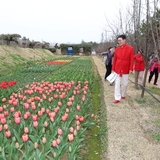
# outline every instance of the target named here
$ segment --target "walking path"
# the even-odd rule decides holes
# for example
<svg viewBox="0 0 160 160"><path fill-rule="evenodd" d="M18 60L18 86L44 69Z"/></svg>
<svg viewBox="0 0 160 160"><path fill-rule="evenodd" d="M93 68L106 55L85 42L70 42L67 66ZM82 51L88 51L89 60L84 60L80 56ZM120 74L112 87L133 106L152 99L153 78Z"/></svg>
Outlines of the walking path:
<svg viewBox="0 0 160 160"><path fill-rule="evenodd" d="M121 102L117 104L113 104L114 96L113 97L114 90L114 86L110 86L108 82L104 80L105 68L104 63L101 59L96 56L92 56L94 62L102 79L104 90L104 94L105 102L107 109L107 116L108 138L108 142L106 160L160 160L160 144L158 144L149 136L145 133L145 131L142 126L142 118L143 120L147 119L150 113L146 111L146 107L145 109L138 107L135 105L133 95L138 94L138 90L134 89L134 84L133 84L129 82L127 93L126 100L121 100Z"/></svg>

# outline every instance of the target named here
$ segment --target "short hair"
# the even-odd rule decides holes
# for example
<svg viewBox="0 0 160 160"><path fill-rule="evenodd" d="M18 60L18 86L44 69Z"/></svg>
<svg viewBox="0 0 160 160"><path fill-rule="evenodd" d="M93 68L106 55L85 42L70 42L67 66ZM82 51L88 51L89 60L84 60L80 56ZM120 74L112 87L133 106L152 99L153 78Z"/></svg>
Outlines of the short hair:
<svg viewBox="0 0 160 160"><path fill-rule="evenodd" d="M123 35L120 35L116 38L118 39L119 38L126 39L126 35L122 34Z"/></svg>

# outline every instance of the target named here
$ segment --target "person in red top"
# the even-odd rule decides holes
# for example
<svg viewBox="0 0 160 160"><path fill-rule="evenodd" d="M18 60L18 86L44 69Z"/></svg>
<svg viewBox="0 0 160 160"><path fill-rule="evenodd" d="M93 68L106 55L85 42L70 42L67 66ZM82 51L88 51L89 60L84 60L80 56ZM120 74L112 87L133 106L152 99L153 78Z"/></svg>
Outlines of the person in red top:
<svg viewBox="0 0 160 160"><path fill-rule="evenodd" d="M115 80L115 84L114 95L115 98L114 103L116 103L120 102L121 99L125 99L127 89L129 73L131 73L133 70L133 63L134 51L133 47L127 44L126 41L126 35L121 35L117 37L118 46L115 50L113 62L112 67L112 71L113 71L118 74L118 75Z"/></svg>
<svg viewBox="0 0 160 160"><path fill-rule="evenodd" d="M141 86L143 82L143 77L145 65L143 56L142 53L143 55L143 50L138 50L137 54L135 55L134 56L134 63L135 77L135 86L137 89L138 85L138 81L140 81Z"/></svg>

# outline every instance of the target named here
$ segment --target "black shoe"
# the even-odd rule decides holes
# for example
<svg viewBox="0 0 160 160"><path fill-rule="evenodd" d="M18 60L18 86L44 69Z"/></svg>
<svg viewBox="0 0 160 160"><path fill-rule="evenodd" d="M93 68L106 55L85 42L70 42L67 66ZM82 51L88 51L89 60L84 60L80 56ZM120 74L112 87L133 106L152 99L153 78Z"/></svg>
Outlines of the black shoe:
<svg viewBox="0 0 160 160"><path fill-rule="evenodd" d="M157 86L157 84L155 83L153 84Z"/></svg>

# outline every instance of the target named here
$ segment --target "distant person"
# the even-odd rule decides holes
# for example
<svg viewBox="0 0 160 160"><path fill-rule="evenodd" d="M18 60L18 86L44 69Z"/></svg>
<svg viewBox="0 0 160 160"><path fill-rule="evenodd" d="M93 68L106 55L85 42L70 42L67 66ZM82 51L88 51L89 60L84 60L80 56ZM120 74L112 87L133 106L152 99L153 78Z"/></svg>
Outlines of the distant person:
<svg viewBox="0 0 160 160"><path fill-rule="evenodd" d="M149 64L150 66L149 71L150 69L150 73L148 81L150 83L152 79L152 78L155 74L154 83L152 84L157 85L157 82L160 70L160 62L157 56L154 57L154 58L150 60Z"/></svg>
<svg viewBox="0 0 160 160"><path fill-rule="evenodd" d="M106 55L105 65L106 67L106 72L104 78L105 82L106 80L106 78L111 74L112 66L112 60L114 49L113 47L109 47L107 52L102 52L102 55Z"/></svg>
<svg viewBox="0 0 160 160"><path fill-rule="evenodd" d="M137 54L134 55L134 63L135 77L135 86L137 89L138 85L138 81L142 86L143 82L143 77L145 66L145 64L144 59L142 53L143 55L143 50L139 50L138 49Z"/></svg>
<svg viewBox="0 0 160 160"><path fill-rule="evenodd" d="M133 70L133 63L134 51L133 47L126 44L126 35L120 35L117 37L118 47L115 49L113 62L112 69L113 71L118 74L117 78L115 80L114 98L115 97L114 103L119 103L121 99L125 99L128 84L129 72L130 74Z"/></svg>

